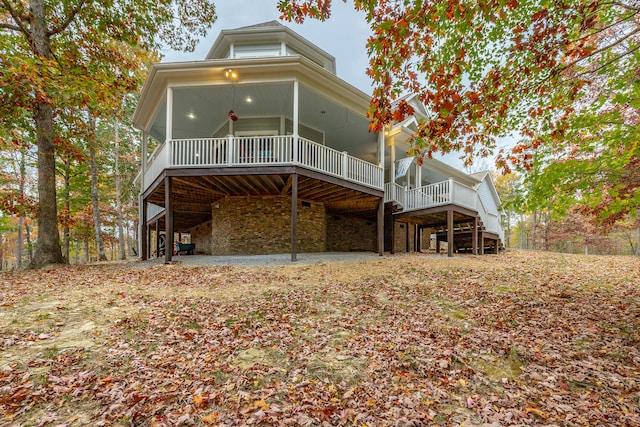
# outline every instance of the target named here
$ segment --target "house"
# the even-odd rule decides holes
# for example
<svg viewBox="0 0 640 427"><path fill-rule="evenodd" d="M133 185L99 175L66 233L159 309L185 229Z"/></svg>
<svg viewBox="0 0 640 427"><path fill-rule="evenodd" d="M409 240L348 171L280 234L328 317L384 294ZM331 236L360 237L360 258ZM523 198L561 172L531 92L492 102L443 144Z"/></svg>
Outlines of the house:
<svg viewBox="0 0 640 427"><path fill-rule="evenodd" d="M383 133L370 133L367 113L371 97L336 76L335 58L284 26L275 21L221 32L203 61L154 64L150 71L132 121L143 133L141 172L137 178L140 188L141 257L162 253L162 238L171 249L177 236L188 235L200 254L261 254L290 252L294 262L298 252L345 251L420 250L423 241L446 241L449 256L457 250L482 251L487 248L497 249L503 236L498 219L499 200L489 174L469 175L435 159L426 159L422 166L405 159L406 144L416 125L416 116L392 125ZM171 261L172 251L167 249L164 260ZM419 114L427 114L413 99Z"/></svg>

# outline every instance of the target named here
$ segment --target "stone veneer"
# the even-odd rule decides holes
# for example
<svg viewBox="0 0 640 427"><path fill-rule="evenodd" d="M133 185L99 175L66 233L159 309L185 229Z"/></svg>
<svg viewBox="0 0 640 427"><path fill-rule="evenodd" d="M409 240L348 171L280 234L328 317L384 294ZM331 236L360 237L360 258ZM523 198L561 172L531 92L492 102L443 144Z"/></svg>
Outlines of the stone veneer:
<svg viewBox="0 0 640 427"><path fill-rule="evenodd" d="M208 221L188 230L191 235L191 243L195 243L195 254L211 254L212 246L212 234L211 221Z"/></svg>
<svg viewBox="0 0 640 427"><path fill-rule="evenodd" d="M376 222L360 218L340 215L336 216L331 215L327 219L327 250L339 252L358 251L377 251L376 238Z"/></svg>
<svg viewBox="0 0 640 427"><path fill-rule="evenodd" d="M260 254L285 253L291 251L291 200L290 196L266 196L264 197L227 197L215 203L212 208L211 233L211 254L217 255L232 254ZM326 221L324 207L321 203L305 202L298 200L298 221L297 225L298 245L298 252L318 252L325 251L326 245Z"/></svg>
<svg viewBox="0 0 640 427"><path fill-rule="evenodd" d="M395 234L394 249L396 253L408 252L412 252L415 250L414 245L414 240L415 228L414 224L405 223L397 221L394 224L395 230Z"/></svg>

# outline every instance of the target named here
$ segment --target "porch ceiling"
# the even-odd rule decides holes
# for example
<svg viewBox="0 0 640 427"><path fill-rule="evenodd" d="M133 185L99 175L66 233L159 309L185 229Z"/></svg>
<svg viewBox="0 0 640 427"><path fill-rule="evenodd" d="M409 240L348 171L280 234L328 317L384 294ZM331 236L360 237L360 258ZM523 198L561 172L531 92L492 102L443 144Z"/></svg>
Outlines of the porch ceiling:
<svg viewBox="0 0 640 427"><path fill-rule="evenodd" d="M172 133L174 139L189 138L210 138L217 132L228 134L229 122L228 113L232 109L239 118L284 117L293 120L293 82L274 83L197 86L174 88L173 97L173 110ZM324 134L325 145L340 151L346 151L351 155L373 163L377 163L377 135L369 132L369 123L366 117L366 110L358 112L344 106L340 101L325 95L320 91L304 84L299 85L299 123ZM166 107L160 106L149 132L157 140L164 141L166 134ZM281 129L259 129L279 131Z"/></svg>
<svg viewBox="0 0 640 427"><path fill-rule="evenodd" d="M172 201L174 209L174 229L178 231L185 230L211 219L212 205L223 197L246 196L276 196L291 195L291 173L250 174L220 175L172 176ZM343 186L335 182L322 180L312 176L307 176L300 174L298 180L298 200L324 203L326 211L331 214L350 215L375 219L380 197L372 194ZM165 207L165 182L161 182L148 197L148 202Z"/></svg>

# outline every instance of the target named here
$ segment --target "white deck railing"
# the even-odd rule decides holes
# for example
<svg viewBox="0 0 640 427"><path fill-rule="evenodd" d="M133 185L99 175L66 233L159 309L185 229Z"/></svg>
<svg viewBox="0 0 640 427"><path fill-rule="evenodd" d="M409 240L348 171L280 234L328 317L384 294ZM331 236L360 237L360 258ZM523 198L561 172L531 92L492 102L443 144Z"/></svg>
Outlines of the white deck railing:
<svg viewBox="0 0 640 427"><path fill-rule="evenodd" d="M396 183L386 183L384 187L385 192L384 197L384 202L394 202L401 206L400 207L404 209L406 202L406 189L398 184Z"/></svg>
<svg viewBox="0 0 640 427"><path fill-rule="evenodd" d="M219 167L256 165L300 165L330 175L378 189L383 189L383 172L382 168L347 154L303 138L288 136L258 136L254 137L202 138L172 140L157 147L149 159L144 178L145 186L149 186L165 168Z"/></svg>
<svg viewBox="0 0 640 427"><path fill-rule="evenodd" d="M498 215L486 211L483 204L476 191L472 188L451 179L449 180L440 182L412 189L408 189L395 183L387 183L384 185L385 193L385 202L396 202L405 212L423 209L450 204L455 204L478 212L478 214L487 231L497 234L504 241L504 233L500 224Z"/></svg>

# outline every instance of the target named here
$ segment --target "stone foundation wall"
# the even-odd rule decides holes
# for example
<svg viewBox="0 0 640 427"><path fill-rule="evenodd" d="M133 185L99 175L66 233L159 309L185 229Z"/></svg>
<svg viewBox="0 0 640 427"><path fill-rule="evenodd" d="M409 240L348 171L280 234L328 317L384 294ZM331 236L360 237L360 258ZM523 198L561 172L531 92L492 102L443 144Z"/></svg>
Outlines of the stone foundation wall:
<svg viewBox="0 0 640 427"><path fill-rule="evenodd" d="M212 221L211 242L212 254L260 254L285 253L290 251L291 227L291 200L290 196L270 197L228 197L221 200L212 207ZM298 220L297 231L299 252L317 252L326 250L326 219L323 205L318 203L298 201Z"/></svg>
<svg viewBox="0 0 640 427"><path fill-rule="evenodd" d="M413 252L415 250L414 246L414 242L415 226L411 224L399 222L395 222L394 226L395 228L395 240L393 243L395 252L398 253L407 252L407 247L409 252ZM408 230L408 244L407 241L407 228Z"/></svg>
<svg viewBox="0 0 640 427"><path fill-rule="evenodd" d="M327 216L327 250L339 252L358 251L377 251L376 238L376 222L359 218L347 216Z"/></svg>
<svg viewBox="0 0 640 427"><path fill-rule="evenodd" d="M195 254L204 254L208 255L212 254L212 233L211 220L201 224L188 230L191 235L191 243L195 243L196 247Z"/></svg>

